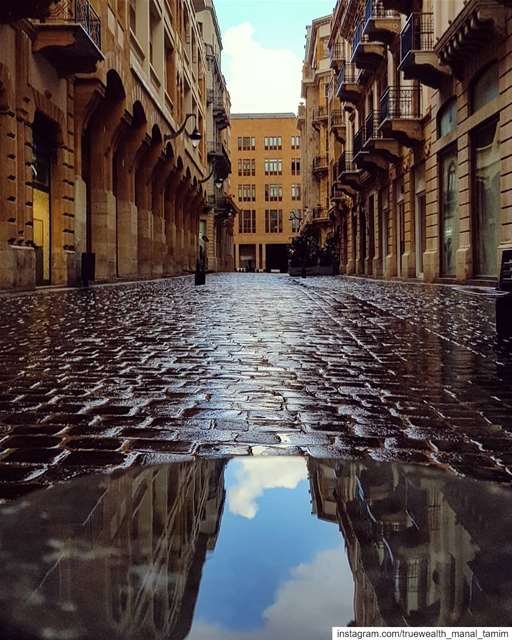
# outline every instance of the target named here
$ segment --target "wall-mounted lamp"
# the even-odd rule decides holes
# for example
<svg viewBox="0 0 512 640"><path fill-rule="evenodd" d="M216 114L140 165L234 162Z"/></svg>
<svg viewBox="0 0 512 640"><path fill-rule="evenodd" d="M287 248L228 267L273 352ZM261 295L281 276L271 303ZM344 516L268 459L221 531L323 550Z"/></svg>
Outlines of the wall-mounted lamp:
<svg viewBox="0 0 512 640"><path fill-rule="evenodd" d="M217 189L221 189L222 188L224 183L224 179L223 179L219 177L215 179L215 185Z"/></svg>
<svg viewBox="0 0 512 640"><path fill-rule="evenodd" d="M192 144L194 148L198 147L202 139L201 133L197 127L197 117L195 113L188 113L181 127L174 133L166 134L164 137L164 142L175 139L184 132L186 133ZM196 125L191 133L186 132L186 126L190 118L194 118Z"/></svg>
<svg viewBox="0 0 512 640"><path fill-rule="evenodd" d="M299 223L301 222L303 218L302 215L297 215L297 210L293 209L291 212L289 220L293 222L294 221L298 221Z"/></svg>

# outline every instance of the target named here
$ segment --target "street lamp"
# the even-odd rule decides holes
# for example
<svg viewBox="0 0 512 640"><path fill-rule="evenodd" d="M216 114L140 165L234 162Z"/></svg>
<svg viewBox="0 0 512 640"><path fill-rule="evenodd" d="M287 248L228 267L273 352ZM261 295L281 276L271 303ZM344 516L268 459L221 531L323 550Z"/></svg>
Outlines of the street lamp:
<svg viewBox="0 0 512 640"><path fill-rule="evenodd" d="M186 133L191 142L193 147L197 149L202 139L201 133L197 127L197 117L195 113L188 113L182 125L176 132L164 135L164 142L175 139L179 136L184 132ZM193 117L196 124L191 134L186 131L186 126L188 122Z"/></svg>

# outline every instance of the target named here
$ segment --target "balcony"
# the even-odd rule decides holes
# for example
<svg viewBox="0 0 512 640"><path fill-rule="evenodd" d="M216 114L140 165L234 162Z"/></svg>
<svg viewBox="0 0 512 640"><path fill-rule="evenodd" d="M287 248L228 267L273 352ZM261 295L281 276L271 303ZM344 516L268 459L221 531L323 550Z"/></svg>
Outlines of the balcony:
<svg viewBox="0 0 512 640"><path fill-rule="evenodd" d="M325 222L329 221L329 216L328 211L326 208L322 207L314 207L312 213L312 221L315 222Z"/></svg>
<svg viewBox="0 0 512 640"><path fill-rule="evenodd" d="M400 15L397 11L385 8L382 0L366 0L365 9L365 19L363 31L363 35L366 35L370 41L376 41L383 42L390 45L400 33L401 27L401 19Z"/></svg>
<svg viewBox="0 0 512 640"><path fill-rule="evenodd" d="M230 127L230 118L229 113L224 97L224 93L214 93L212 104L213 104L213 114L217 127L221 130Z"/></svg>
<svg viewBox="0 0 512 640"><path fill-rule="evenodd" d="M423 128L421 120L420 89L416 88L389 87L380 98L379 128L385 137L394 139L404 146L413 147L424 140Z"/></svg>
<svg viewBox="0 0 512 640"><path fill-rule="evenodd" d="M342 43L337 43L332 46L329 50L330 67L336 71L339 70L340 66L344 60L344 49Z"/></svg>
<svg viewBox="0 0 512 640"><path fill-rule="evenodd" d="M352 42L352 55L351 62L355 64L358 68L370 71L375 71L384 60L386 56L386 45L382 42L368 40L367 36L363 34L363 21L356 25Z"/></svg>
<svg viewBox="0 0 512 640"><path fill-rule="evenodd" d="M329 127L330 131L334 134L338 141L342 143L346 141L346 126L345 121L344 112L340 110L333 110L330 114L329 123Z"/></svg>
<svg viewBox="0 0 512 640"><path fill-rule="evenodd" d="M342 200L346 193L342 187L337 184L333 184L331 188L331 200L338 202Z"/></svg>
<svg viewBox="0 0 512 640"><path fill-rule="evenodd" d="M49 17L35 24L35 36L33 42L33 53L39 53L51 63L62 77L78 73L91 73L96 71L97 63L104 59L101 49L101 20L92 7L88 0L63 0L53 8Z"/></svg>
<svg viewBox="0 0 512 640"><path fill-rule="evenodd" d="M327 122L328 116L328 110L327 106L320 106L314 108L312 114L312 125L318 130L322 124Z"/></svg>
<svg viewBox="0 0 512 640"><path fill-rule="evenodd" d="M208 159L214 164L215 170L215 176L218 178L226 179L232 172L231 162L227 150L221 142L208 142Z"/></svg>
<svg viewBox="0 0 512 640"><path fill-rule="evenodd" d="M365 121L364 132L363 151L367 154L363 158L364 164L370 164L379 169L387 170L387 162L395 162L401 157L400 152L400 143L396 140L389 137L385 137L384 131L379 127L381 120L380 114L371 112L367 117Z"/></svg>
<svg viewBox="0 0 512 640"><path fill-rule="evenodd" d="M434 49L434 29L432 13L412 13L400 35L400 59L399 70L403 72L405 79L415 79L432 88L439 88L449 76L449 69L441 63Z"/></svg>
<svg viewBox="0 0 512 640"><path fill-rule="evenodd" d="M315 175L320 176L328 172L328 160L327 156L316 156L313 160L312 170Z"/></svg>
<svg viewBox="0 0 512 640"><path fill-rule="evenodd" d="M397 11L402 14L409 15L413 11L414 5L414 0L382 0L382 4L386 10L393 10Z"/></svg>
<svg viewBox="0 0 512 640"><path fill-rule="evenodd" d="M435 46L435 51L442 63L449 67L457 78L462 80L469 60L479 56L480 50L490 42L495 45L506 36L506 9L495 0L469 0L451 23Z"/></svg>
<svg viewBox="0 0 512 640"><path fill-rule="evenodd" d="M44 19L49 17L54 0L3 0L0 4L0 24L11 23L23 19Z"/></svg>
<svg viewBox="0 0 512 640"><path fill-rule="evenodd" d="M348 102L353 104L358 105L363 95L363 87L359 80L357 69L354 64L345 62L341 67L338 75L337 86L337 95L340 100L344 102Z"/></svg>
<svg viewBox="0 0 512 640"><path fill-rule="evenodd" d="M338 180L338 186L343 190L350 195L357 191L361 190L363 186L363 172L354 161L353 154L345 152L340 157L338 165L339 169Z"/></svg>

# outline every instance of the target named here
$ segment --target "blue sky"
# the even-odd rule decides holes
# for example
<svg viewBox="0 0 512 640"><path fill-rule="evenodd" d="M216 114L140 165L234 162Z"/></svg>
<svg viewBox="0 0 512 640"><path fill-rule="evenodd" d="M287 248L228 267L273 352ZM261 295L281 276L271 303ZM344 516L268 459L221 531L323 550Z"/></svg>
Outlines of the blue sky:
<svg viewBox="0 0 512 640"><path fill-rule="evenodd" d="M331 13L336 0L216 0L215 5L224 40L223 68L232 98L232 112L249 111L296 111L300 96L300 79L305 40L306 26L315 18Z"/></svg>

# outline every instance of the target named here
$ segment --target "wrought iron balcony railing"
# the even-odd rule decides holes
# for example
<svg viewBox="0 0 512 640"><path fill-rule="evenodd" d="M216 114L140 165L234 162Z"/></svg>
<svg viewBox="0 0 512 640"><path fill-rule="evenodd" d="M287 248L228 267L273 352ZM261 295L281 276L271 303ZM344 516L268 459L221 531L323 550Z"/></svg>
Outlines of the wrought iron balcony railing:
<svg viewBox="0 0 512 640"><path fill-rule="evenodd" d="M340 43L335 43L329 50L329 57L331 65L334 63L339 63L343 60L344 54L343 45Z"/></svg>
<svg viewBox="0 0 512 640"><path fill-rule="evenodd" d="M338 176L344 173L351 172L355 172L360 170L354 162L354 153L344 152L340 157L338 163L339 171Z"/></svg>
<svg viewBox="0 0 512 640"><path fill-rule="evenodd" d="M330 114L330 126L332 127L341 126L345 123L343 111L339 110L333 110Z"/></svg>
<svg viewBox="0 0 512 640"><path fill-rule="evenodd" d="M325 156L316 156L313 160L313 171L317 171L326 170L328 166L328 158Z"/></svg>
<svg viewBox="0 0 512 640"><path fill-rule="evenodd" d="M355 64L351 63L344 62L341 66L338 74L337 85L337 94L339 95L341 89L343 85L348 83L353 84L357 83L358 75L358 70Z"/></svg>
<svg viewBox="0 0 512 640"><path fill-rule="evenodd" d="M362 151L365 140L365 127L361 127L354 136L353 143L353 155L355 156Z"/></svg>
<svg viewBox="0 0 512 640"><path fill-rule="evenodd" d="M378 113L370 112L367 117L365 121L364 132L364 144L373 139L381 137L379 131L380 117Z"/></svg>
<svg viewBox="0 0 512 640"><path fill-rule="evenodd" d="M386 9L383 0L366 0L365 9L365 23L366 23L373 19L380 18L378 19L387 18L400 18L400 13L394 10Z"/></svg>
<svg viewBox="0 0 512 640"><path fill-rule="evenodd" d="M386 120L391 118L410 119L416 119L420 118L420 92L418 88L405 88L392 86L387 89L380 98L379 109L379 124L381 124Z"/></svg>
<svg viewBox="0 0 512 640"><path fill-rule="evenodd" d="M363 22L359 22L355 27L353 36L352 41L352 60L353 60L357 50L363 39Z"/></svg>
<svg viewBox="0 0 512 640"><path fill-rule="evenodd" d="M320 107L315 107L313 110L312 117L314 121L322 119L327 117L328 115L328 110L327 106L318 106Z"/></svg>
<svg viewBox="0 0 512 640"><path fill-rule="evenodd" d="M49 17L44 19L44 23L63 22L74 23L82 26L91 39L100 50L101 48L101 19L95 11L88 0L63 0L54 6Z"/></svg>
<svg viewBox="0 0 512 640"><path fill-rule="evenodd" d="M411 51L432 51L434 47L434 34L433 13L412 13L406 23L400 35L400 59L402 62Z"/></svg>

